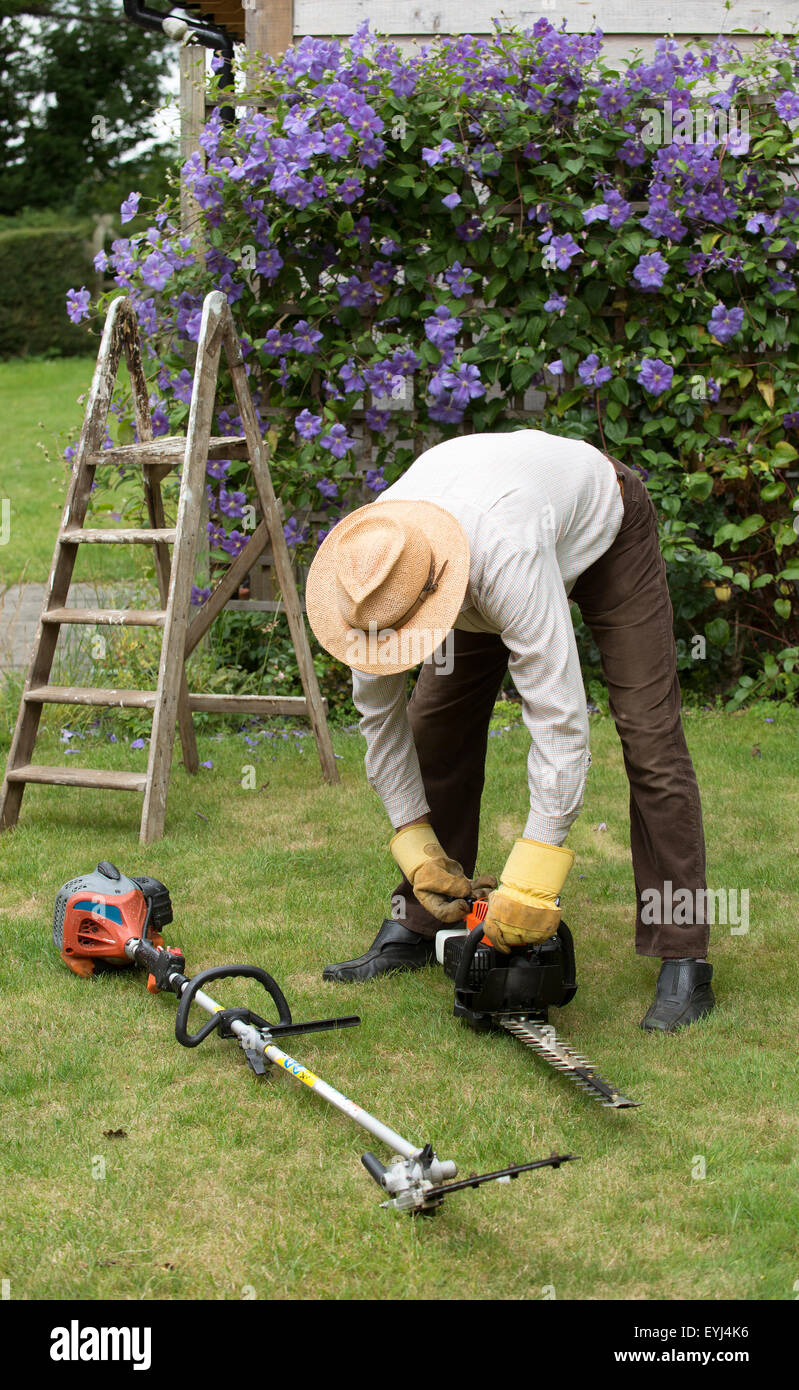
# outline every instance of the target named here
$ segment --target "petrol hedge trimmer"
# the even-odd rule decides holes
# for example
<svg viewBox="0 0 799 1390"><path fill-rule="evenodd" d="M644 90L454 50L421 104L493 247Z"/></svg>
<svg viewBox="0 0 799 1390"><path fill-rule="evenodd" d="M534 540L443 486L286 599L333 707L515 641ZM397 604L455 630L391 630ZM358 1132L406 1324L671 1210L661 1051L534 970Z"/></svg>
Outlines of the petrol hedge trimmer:
<svg viewBox="0 0 799 1390"><path fill-rule="evenodd" d="M641 1104L623 1095L614 1085L600 1076L592 1063L559 1037L548 1021L549 1007L562 1007L572 1000L577 990L573 936L564 921L560 923L557 934L538 945L515 948L507 955L499 952L483 934L482 925L489 907L486 900L474 900L463 929L438 933L437 954L446 974L455 982L454 1013L476 1031L503 1028L605 1106L617 1109L635 1107Z"/></svg>
<svg viewBox="0 0 799 1390"><path fill-rule="evenodd" d="M452 1160L439 1160L431 1144L414 1145L327 1083L277 1045L276 1038L351 1027L361 1023L356 1015L296 1023L278 983L261 967L237 964L209 968L189 978L184 974L185 958L178 948L166 946L160 931L174 920L169 891L162 882L148 876L126 877L112 864L103 860L94 872L71 879L57 892L52 937L65 963L79 976L87 977L98 971L133 965L148 971L147 987L151 992L170 991L179 998L174 1035L183 1046L194 1048L217 1031L221 1037L236 1038L252 1071L260 1076L273 1067L287 1072L386 1145L394 1155L386 1166L373 1153L362 1154L362 1165L388 1196L383 1206L406 1212L434 1213L447 1194L493 1181L507 1181L537 1168L556 1168L579 1157L572 1154L560 1154L455 1181L458 1169ZM205 990L214 979L247 978L261 985L277 1010L278 1022L273 1024L248 1008L223 1008ZM195 1033L188 1030L189 1013L194 1003L211 1016Z"/></svg>

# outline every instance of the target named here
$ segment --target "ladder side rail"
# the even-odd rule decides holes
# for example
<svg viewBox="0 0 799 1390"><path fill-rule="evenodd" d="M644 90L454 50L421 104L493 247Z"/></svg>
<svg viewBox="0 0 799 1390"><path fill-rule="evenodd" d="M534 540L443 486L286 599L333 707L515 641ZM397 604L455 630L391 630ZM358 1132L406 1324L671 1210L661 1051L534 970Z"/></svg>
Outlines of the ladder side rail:
<svg viewBox="0 0 799 1390"><path fill-rule="evenodd" d="M154 439L147 385L143 367L140 336L137 325L135 331L124 335L125 356L131 384L137 432L139 443L150 442ZM185 768L191 776L199 772L199 757L190 706L187 678L184 668L181 676L177 718ZM144 464L142 469L145 500L150 526L154 529L164 529L166 525L161 484L162 479L171 471L171 465L158 465ZM154 564L161 608L167 608L170 585L171 559L167 543L156 541L153 545Z"/></svg>
<svg viewBox="0 0 799 1390"><path fill-rule="evenodd" d="M52 607L65 607L78 547L61 542L67 526L83 524L96 468L87 459L101 449L122 349L122 327L133 313L129 298L119 295L111 304L106 320L90 389L50 572L43 601L42 614ZM59 624L45 624L40 617L34 640L20 708L7 762L6 774L0 793L0 830L12 828L18 820L25 782L8 782L8 772L29 764L35 744L43 705L28 702L26 697L30 689L48 684L60 630Z"/></svg>
<svg viewBox="0 0 799 1390"><path fill-rule="evenodd" d="M273 552L273 560L288 621L310 719L325 781L335 785L340 779L309 644L294 574L285 538L278 504L268 464L268 447L261 435L250 391L244 362L229 307L225 301L224 330L225 348L245 436L248 442L250 458L263 516L268 526Z"/></svg>
<svg viewBox="0 0 799 1390"><path fill-rule="evenodd" d="M223 294L215 292L205 298L201 324L187 432L173 556L148 766L148 783L142 812L140 836L141 843L150 843L163 835L173 742L181 689L186 677L184 655L189 616L192 585L216 389L216 380L222 343L221 307L227 307Z"/></svg>

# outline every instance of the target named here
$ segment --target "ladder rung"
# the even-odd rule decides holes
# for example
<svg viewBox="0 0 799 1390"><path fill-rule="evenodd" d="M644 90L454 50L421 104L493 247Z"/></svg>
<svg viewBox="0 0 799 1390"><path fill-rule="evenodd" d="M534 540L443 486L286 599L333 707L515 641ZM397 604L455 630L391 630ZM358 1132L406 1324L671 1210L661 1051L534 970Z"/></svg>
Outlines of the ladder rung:
<svg viewBox="0 0 799 1390"><path fill-rule="evenodd" d="M189 706L192 712L229 713L239 715L309 715L307 702L304 696L271 696L192 693L189 696Z"/></svg>
<svg viewBox="0 0 799 1390"><path fill-rule="evenodd" d="M142 466L176 465L182 461L185 453L186 436L157 437L153 440L99 451L88 455L87 461L90 466L112 465L122 467L135 465ZM207 457L211 459L247 459L249 455L246 438L242 436L234 437L211 437L209 442Z"/></svg>
<svg viewBox="0 0 799 1390"><path fill-rule="evenodd" d="M67 528L62 531L60 538L61 542L73 544L85 543L126 544L151 544L157 542L173 544L176 537L176 529L127 529L123 530Z"/></svg>
<svg viewBox="0 0 799 1390"><path fill-rule="evenodd" d="M28 703L49 703L112 707L124 707L154 709L157 692L129 689L62 687L46 685L29 690L24 697Z"/></svg>
<svg viewBox="0 0 799 1390"><path fill-rule="evenodd" d="M70 786L81 786L112 790L145 791L147 782L146 773L137 773L125 771L28 764L7 772L8 783L40 783Z"/></svg>
<svg viewBox="0 0 799 1390"><path fill-rule="evenodd" d="M123 626L164 627L166 612L162 610L125 610L60 607L51 609L43 614L43 622L50 624L118 625Z"/></svg>

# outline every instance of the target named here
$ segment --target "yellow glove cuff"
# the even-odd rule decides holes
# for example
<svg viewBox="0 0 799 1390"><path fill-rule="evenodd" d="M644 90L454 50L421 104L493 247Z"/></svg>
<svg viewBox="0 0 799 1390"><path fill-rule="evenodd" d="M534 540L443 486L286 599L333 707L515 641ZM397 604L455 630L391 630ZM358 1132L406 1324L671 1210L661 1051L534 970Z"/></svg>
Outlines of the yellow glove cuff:
<svg viewBox="0 0 799 1390"><path fill-rule="evenodd" d="M536 900L555 899L560 893L571 869L575 857L574 852L566 848L522 838L516 841L510 853L501 877L501 890L514 890L520 895L520 900L528 900L532 891ZM508 896L515 896L513 891Z"/></svg>
<svg viewBox="0 0 799 1390"><path fill-rule="evenodd" d="M392 856L409 882L413 884L414 876L420 867L430 859L447 859L446 852L440 844L431 826L427 824L419 824L405 827L394 835L389 846Z"/></svg>

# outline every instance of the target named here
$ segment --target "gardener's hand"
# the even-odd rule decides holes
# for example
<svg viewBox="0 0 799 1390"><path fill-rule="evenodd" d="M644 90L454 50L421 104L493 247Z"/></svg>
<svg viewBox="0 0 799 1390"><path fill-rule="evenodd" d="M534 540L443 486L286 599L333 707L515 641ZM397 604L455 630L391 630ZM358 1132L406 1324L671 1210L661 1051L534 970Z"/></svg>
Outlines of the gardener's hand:
<svg viewBox="0 0 799 1390"><path fill-rule="evenodd" d="M465 874L461 865L447 855L428 823L417 823L405 827L394 836L390 845L392 855L411 885L418 901L435 917L444 924L461 921L469 912L468 898L485 896L487 890L496 887L496 879L491 876L481 876L472 881Z"/></svg>
<svg viewBox="0 0 799 1390"><path fill-rule="evenodd" d="M574 853L566 848L519 838L511 851L501 877L499 888L489 896L489 907L483 925L484 934L501 952L508 953L513 946L540 943L556 933L561 917L558 899L574 860Z"/></svg>

